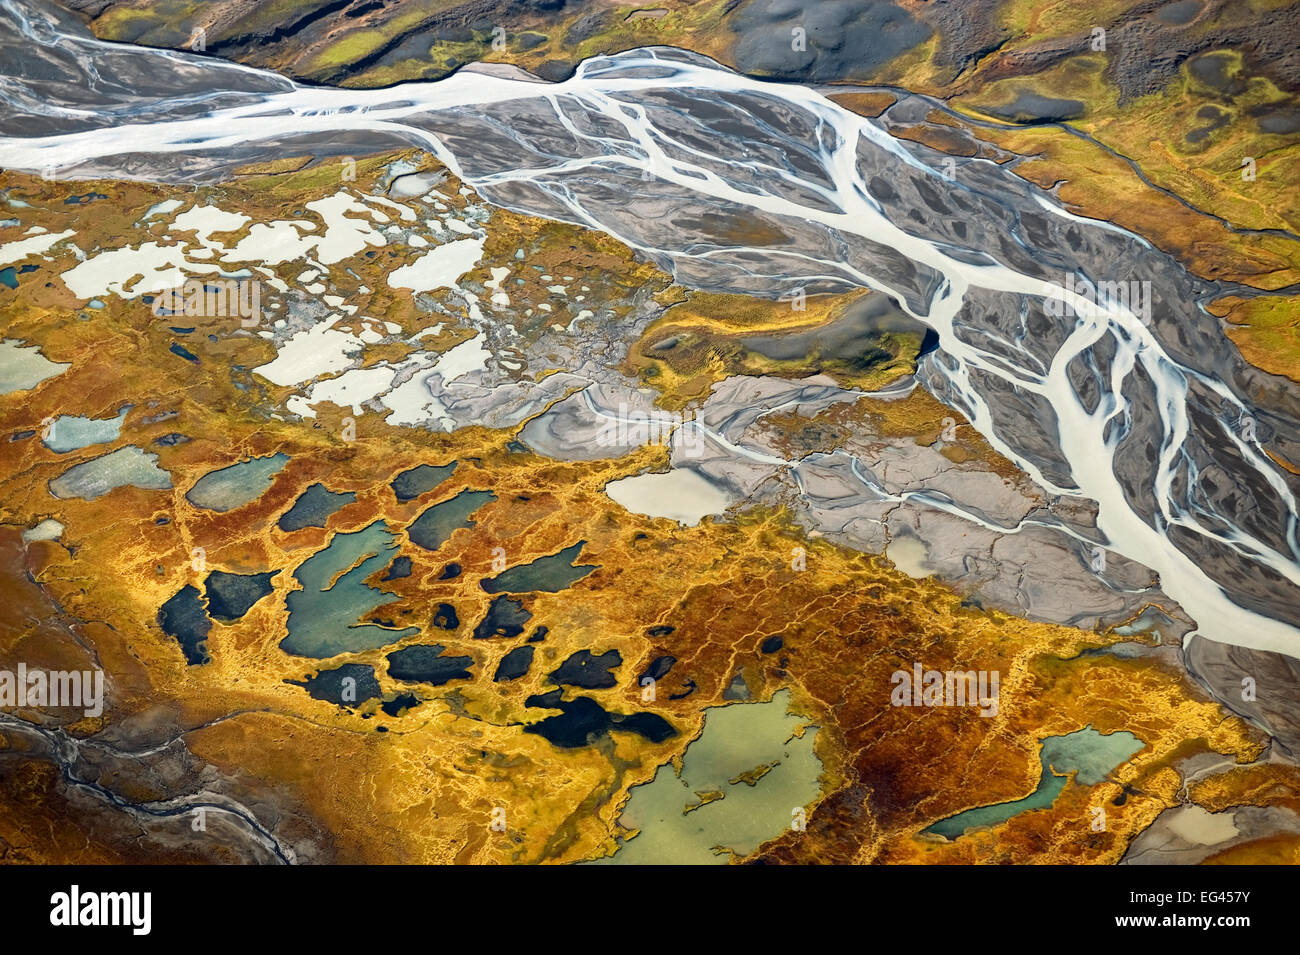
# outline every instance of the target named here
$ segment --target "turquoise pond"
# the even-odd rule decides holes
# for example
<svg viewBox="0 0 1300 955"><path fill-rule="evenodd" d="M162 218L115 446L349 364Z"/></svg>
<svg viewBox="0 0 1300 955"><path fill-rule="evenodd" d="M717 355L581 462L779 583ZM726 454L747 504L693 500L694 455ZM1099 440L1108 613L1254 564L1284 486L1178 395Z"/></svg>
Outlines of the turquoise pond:
<svg viewBox="0 0 1300 955"><path fill-rule="evenodd" d="M414 627L395 629L358 621L391 599L387 594L366 584L366 578L387 566L398 549L396 537L381 519L358 531L335 533L327 546L302 563L293 574L303 587L288 593L288 634L280 644L281 649L290 654L315 658L328 658L338 654L379 648L420 632Z"/></svg>
<svg viewBox="0 0 1300 955"><path fill-rule="evenodd" d="M954 839L970 828L999 825L1020 813L1050 807L1064 788L1072 771L1078 784L1088 786L1099 784L1114 770L1143 748L1145 744L1133 734L1121 730L1106 736L1088 726L1076 732L1043 740L1041 755L1041 774L1036 790L1024 799L971 809L935 823L923 831Z"/></svg>

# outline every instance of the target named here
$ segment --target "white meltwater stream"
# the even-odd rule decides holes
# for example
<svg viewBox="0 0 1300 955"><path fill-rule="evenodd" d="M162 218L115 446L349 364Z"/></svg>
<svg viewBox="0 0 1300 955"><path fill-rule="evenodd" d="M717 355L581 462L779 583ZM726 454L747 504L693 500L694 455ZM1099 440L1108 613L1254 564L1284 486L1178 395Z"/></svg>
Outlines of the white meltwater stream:
<svg viewBox="0 0 1300 955"><path fill-rule="evenodd" d="M749 79L701 59L653 49L589 60L567 82L550 85L465 70L441 81L374 90L306 88L265 73L267 84L285 91L250 95L254 101L185 119L164 119L170 101L162 97L131 111L140 122L45 137L0 139L0 166L29 172L138 153L160 154L218 151L297 134L359 131L395 135L429 149L461 179L478 190L547 178L548 198L566 208L562 218L606 232L660 260L710 255L654 248L590 212L561 183L565 177L598 177L620 167L649 174L699 196L779 216L815 223L889 247L945 277L924 313L909 312L935 330L952 367L937 363L988 442L1052 493L1090 499L1098 504L1098 526L1108 548L1158 571L1162 589L1196 621L1200 634L1217 641L1300 656L1300 629L1239 605L1197 564L1132 508L1112 464L1123 429L1107 425L1124 419L1129 407L1122 388L1139 366L1152 383L1164 434L1151 485L1164 522L1216 540L1300 586L1294 496L1259 447L1224 428L1224 440L1235 442L1245 463L1262 474L1290 514L1286 535L1292 553L1282 553L1229 520L1209 527L1176 501L1172 489L1187 425L1189 381L1194 378L1243 415L1248 411L1224 384L1174 362L1144 323L1121 305L1101 309L1056 285L992 262L971 263L947 254L939 244L910 234L887 218L862 179L856 157L860 138L943 184L943 179L881 129L805 87ZM816 118L817 143L802 143L819 155L826 180L801 177L790 169L729 157L726 135L716 136L717 154L707 154L658 127L638 100L666 90L696 90L702 102L721 93L758 94ZM542 103L554 111L553 124L598 149L591 154L477 176L438 134L439 112L471 110L511 101ZM1055 296L1076 307L1075 326L1043 373L971 344L957 335L953 324L968 291L975 288L1039 297ZM985 397L972 382L975 373L992 376L1049 402L1057 417L1060 449L1076 487L1060 487L999 435ZM1108 387L1090 412L1070 384L1066 368L1110 331L1116 343ZM809 267L906 301L906 296L865 265L804 255ZM79 47L84 57L106 48L155 58L161 81L180 54L57 35L57 41ZM754 183L777 181L791 187L740 189L714 171L718 163L755 171ZM597 114L619 134L617 140L577 128L569 111ZM1078 219L1044 197L1040 204L1056 216ZM821 198L816 206L793 198L811 193ZM801 257L782 249L784 261Z"/></svg>

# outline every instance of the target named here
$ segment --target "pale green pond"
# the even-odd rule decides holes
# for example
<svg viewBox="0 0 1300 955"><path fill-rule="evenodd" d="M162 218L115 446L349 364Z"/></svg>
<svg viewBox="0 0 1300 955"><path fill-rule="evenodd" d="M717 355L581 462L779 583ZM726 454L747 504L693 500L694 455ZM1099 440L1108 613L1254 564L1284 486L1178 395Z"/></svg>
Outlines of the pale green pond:
<svg viewBox="0 0 1300 955"><path fill-rule="evenodd" d="M0 394L29 389L43 381L59 374L71 367L70 363L56 363L45 358L36 346L24 346L20 340L5 339L0 342Z"/></svg>
<svg viewBox="0 0 1300 955"><path fill-rule="evenodd" d="M283 453L276 453L268 456L252 458L209 473L200 478L186 495L187 500L197 507L220 512L226 512L247 504L261 496L270 487L273 477L288 463L289 457Z"/></svg>
<svg viewBox="0 0 1300 955"><path fill-rule="evenodd" d="M116 416L99 419L80 416L62 415L51 422L43 442L49 449L58 453L66 453L96 444L112 442L118 438L131 406L125 404Z"/></svg>
<svg viewBox="0 0 1300 955"><path fill-rule="evenodd" d="M158 457L135 446L128 446L74 466L49 482L49 490L54 497L93 500L119 487L130 485L147 489L167 489L172 486L170 475L158 466Z"/></svg>
<svg viewBox="0 0 1300 955"><path fill-rule="evenodd" d="M729 851L743 857L791 826L799 809L807 812L820 795L821 764L813 749L817 728L804 717L788 713L789 690L780 690L766 703L741 703L707 709L702 735L686 748L679 777L670 763L660 767L651 782L634 788L618 822L626 829L641 830L609 858L596 861L600 864L724 864L732 860ZM703 793L722 793L722 797L701 805ZM772 767L760 775L753 771L765 766ZM753 784L737 778L747 773Z"/></svg>

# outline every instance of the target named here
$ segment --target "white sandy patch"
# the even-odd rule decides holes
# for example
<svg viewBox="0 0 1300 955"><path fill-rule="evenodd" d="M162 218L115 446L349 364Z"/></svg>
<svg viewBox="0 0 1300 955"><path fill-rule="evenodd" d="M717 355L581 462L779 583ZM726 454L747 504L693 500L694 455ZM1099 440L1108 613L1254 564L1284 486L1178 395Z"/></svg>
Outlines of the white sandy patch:
<svg viewBox="0 0 1300 955"><path fill-rule="evenodd" d="M471 372L484 369L491 354L483 345L484 336L480 334L446 351L429 367L420 371L380 399L381 403L393 412L386 420L391 426L415 425L428 420L439 421L448 431L455 424L447 414L445 406L433 393L431 382L437 377L443 387ZM429 354L414 355L409 361L413 363L429 359Z"/></svg>
<svg viewBox="0 0 1300 955"><path fill-rule="evenodd" d="M156 216L164 216L173 212L182 207L184 203L180 200L174 199L168 199L160 202L150 207L140 221L147 222Z"/></svg>
<svg viewBox="0 0 1300 955"><path fill-rule="evenodd" d="M424 337L429 336L437 336L441 334L444 328L444 322L439 322L434 325L423 329L407 339L408 343L414 344ZM400 327L393 333L395 334L400 331Z"/></svg>
<svg viewBox="0 0 1300 955"><path fill-rule="evenodd" d="M304 418L316 418L315 413L305 397L300 395L293 395L286 399L286 408L292 413Z"/></svg>
<svg viewBox="0 0 1300 955"><path fill-rule="evenodd" d="M322 375L343 371L352 361L354 355L365 346L354 335L332 328L342 317L336 316L294 335L282 346L274 360L253 370L274 384L285 386L300 384Z"/></svg>
<svg viewBox="0 0 1300 955"><path fill-rule="evenodd" d="M1208 846L1215 845L1233 838L1240 834L1235 824L1235 818L1232 812L1211 813L1199 806L1191 805L1178 808L1170 814L1166 821L1166 825L1171 833L1188 843Z"/></svg>
<svg viewBox="0 0 1300 955"><path fill-rule="evenodd" d="M417 292L422 292L453 287L458 280L478 263L481 257L485 240L481 238L454 241L437 247L426 253L413 263L394 270L388 277L388 284L395 288L407 288Z"/></svg>
<svg viewBox="0 0 1300 955"><path fill-rule="evenodd" d="M246 223L250 221L250 217L239 213L227 212L215 206L196 206L176 216L171 225L169 232L194 230L199 244L209 247L224 248L223 244L213 241L210 237L213 232L237 231Z"/></svg>
<svg viewBox="0 0 1300 955"><path fill-rule="evenodd" d="M705 479L695 470L688 468L675 468L666 472L641 474L611 482L603 488L608 496L631 512L649 516L669 518L687 526L695 526L704 516L721 514L732 502L731 496L723 489Z"/></svg>
<svg viewBox="0 0 1300 955"><path fill-rule="evenodd" d="M423 195L436 180L436 174L405 174L394 179L389 188L389 193L404 198L408 198Z"/></svg>
<svg viewBox="0 0 1300 955"><path fill-rule="evenodd" d="M485 369L487 360L491 357L491 353L483 346L484 335L480 334L473 338L455 346L442 354L432 370L440 374L445 384L449 383L473 371Z"/></svg>
<svg viewBox="0 0 1300 955"><path fill-rule="evenodd" d="M896 568L915 579L920 579L934 575L934 570L927 565L928 551L924 542L918 538L908 535L892 539L886 547L886 555L894 564Z"/></svg>
<svg viewBox="0 0 1300 955"><path fill-rule="evenodd" d="M390 426L412 426L435 416L431 406L437 402L432 396L427 383L432 374L432 369L415 373L412 378L392 390L379 401L393 412L385 419Z"/></svg>
<svg viewBox="0 0 1300 955"><path fill-rule="evenodd" d="M215 265L191 262L187 259L184 247L180 245L163 246L156 242L147 242L136 248L126 248L106 251L91 257L64 273L61 279L78 298L90 298L111 292L123 298L130 298L140 294L175 288L183 284L188 272L212 273L218 271ZM144 276L138 282L129 283L137 275Z"/></svg>
<svg viewBox="0 0 1300 955"><path fill-rule="evenodd" d="M2 339L0 343L0 395L32 388L41 382L58 375L71 367L71 363L54 362L47 359L36 345L24 345L19 339Z"/></svg>
<svg viewBox="0 0 1300 955"><path fill-rule="evenodd" d="M0 266L20 261L31 255L43 253L59 241L75 235L75 230L67 230L59 233L46 233L8 243L0 246Z"/></svg>
<svg viewBox="0 0 1300 955"><path fill-rule="evenodd" d="M333 264L360 252L368 245L378 247L386 245L386 240L368 221L347 216L347 211L369 216L377 214L345 191L341 191L333 196L307 203L305 207L319 214L325 224L326 230L316 244L317 258L323 265Z"/></svg>
<svg viewBox="0 0 1300 955"><path fill-rule="evenodd" d="M269 223L257 223L251 226L247 235L230 249L225 258L229 260L255 260L267 265L274 265L304 258L319 240L317 236L303 236L304 231L310 232L315 230L316 224L308 220L300 221L279 220Z"/></svg>
<svg viewBox="0 0 1300 955"><path fill-rule="evenodd" d="M315 256L317 265L333 264L361 252L368 246L384 246L386 241L370 222L370 217L386 218L345 191L306 204L306 208L320 216L325 228L320 231L311 220L278 220L268 223L257 223L250 227L248 235L226 253L224 260L256 261L271 265ZM368 218L357 218L346 213L356 213Z"/></svg>
<svg viewBox="0 0 1300 955"><path fill-rule="evenodd" d="M391 366L378 366L369 368L351 370L337 377L319 382L312 387L306 400L311 406L326 400L340 406L351 406L353 413L358 415L362 413L362 404L378 395L390 387L397 371Z"/></svg>
<svg viewBox="0 0 1300 955"><path fill-rule="evenodd" d="M57 540L62 534L65 528L63 524L52 518L48 518L29 529L23 531L22 538L25 543L35 541L46 541Z"/></svg>

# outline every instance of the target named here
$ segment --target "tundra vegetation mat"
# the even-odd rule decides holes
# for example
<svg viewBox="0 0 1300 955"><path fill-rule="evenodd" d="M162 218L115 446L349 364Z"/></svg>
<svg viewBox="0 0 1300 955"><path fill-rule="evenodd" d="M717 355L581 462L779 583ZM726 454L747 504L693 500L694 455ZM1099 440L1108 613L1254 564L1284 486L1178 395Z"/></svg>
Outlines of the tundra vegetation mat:
<svg viewBox="0 0 1300 955"><path fill-rule="evenodd" d="M648 8L609 3L11 1L0 8L0 858L13 863L903 863L1292 864L1300 860L1300 178L1300 13L1288 2L1127 3L673 0Z"/></svg>

